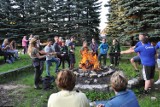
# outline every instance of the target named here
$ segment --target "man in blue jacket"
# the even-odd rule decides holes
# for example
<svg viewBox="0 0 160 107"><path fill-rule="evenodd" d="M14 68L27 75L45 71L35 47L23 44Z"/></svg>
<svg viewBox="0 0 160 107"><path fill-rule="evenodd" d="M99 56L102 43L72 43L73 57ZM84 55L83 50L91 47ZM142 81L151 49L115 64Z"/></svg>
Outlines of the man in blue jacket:
<svg viewBox="0 0 160 107"><path fill-rule="evenodd" d="M102 39L102 42L99 47L100 51L100 53L98 57L98 58L100 62L101 65L101 58L103 55L103 63L104 67L106 64L107 54L109 47L107 43L106 44L106 39Z"/></svg>

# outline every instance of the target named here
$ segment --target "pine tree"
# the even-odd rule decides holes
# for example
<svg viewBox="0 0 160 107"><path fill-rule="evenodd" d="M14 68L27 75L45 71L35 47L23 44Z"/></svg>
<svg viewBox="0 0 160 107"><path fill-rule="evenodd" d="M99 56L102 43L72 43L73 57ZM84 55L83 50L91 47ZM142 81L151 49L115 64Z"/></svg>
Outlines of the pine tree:
<svg viewBox="0 0 160 107"><path fill-rule="evenodd" d="M109 20L107 34L113 36L122 37L122 40L126 41L125 40L130 37L138 35L140 32L149 34L149 36L156 36L160 34L159 29L160 23L159 18L160 20L160 16L158 15L160 12L160 0L158 3L158 0L120 0L110 0L108 4L105 6L109 6L110 7L110 11L108 19Z"/></svg>
<svg viewBox="0 0 160 107"><path fill-rule="evenodd" d="M52 37L56 35L63 36L74 36L90 38L95 35L98 39L99 29L98 31L99 21L100 23L99 18L100 14L99 10L101 5L102 4L97 1L99 0L86 0L88 1L80 0L3 0L0 4L0 31L1 37L6 38L18 38L19 40L20 41L24 35L28 35L32 33L34 35L38 35L43 39L47 39L48 37Z"/></svg>

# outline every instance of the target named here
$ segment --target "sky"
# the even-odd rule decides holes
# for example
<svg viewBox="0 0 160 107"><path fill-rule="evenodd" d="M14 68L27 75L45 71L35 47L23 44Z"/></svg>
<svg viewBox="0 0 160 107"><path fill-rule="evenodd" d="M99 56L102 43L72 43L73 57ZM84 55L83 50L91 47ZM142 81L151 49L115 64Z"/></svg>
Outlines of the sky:
<svg viewBox="0 0 160 107"><path fill-rule="evenodd" d="M104 6L107 2L108 1L110 0L100 0L98 1L102 2L101 13L101 14L100 18L101 22L99 26L99 29L102 31L106 26L107 19L106 15L108 12L108 8L104 7Z"/></svg>

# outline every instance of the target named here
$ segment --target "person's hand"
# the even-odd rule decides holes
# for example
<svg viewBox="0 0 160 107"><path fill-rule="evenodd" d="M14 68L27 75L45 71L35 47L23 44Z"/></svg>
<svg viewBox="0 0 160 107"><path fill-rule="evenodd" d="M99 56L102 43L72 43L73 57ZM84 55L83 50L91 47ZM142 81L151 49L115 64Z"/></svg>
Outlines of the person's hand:
<svg viewBox="0 0 160 107"><path fill-rule="evenodd" d="M101 104L97 105L97 107L105 107L105 105L104 104Z"/></svg>
<svg viewBox="0 0 160 107"><path fill-rule="evenodd" d="M123 50L122 52L121 50L120 54L124 54Z"/></svg>

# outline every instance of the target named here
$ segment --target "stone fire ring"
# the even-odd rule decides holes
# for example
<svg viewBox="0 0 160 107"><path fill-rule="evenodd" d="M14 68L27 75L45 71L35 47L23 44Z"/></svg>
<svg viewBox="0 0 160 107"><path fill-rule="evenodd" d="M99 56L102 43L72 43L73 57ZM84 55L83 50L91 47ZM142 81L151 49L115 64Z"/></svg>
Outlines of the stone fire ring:
<svg viewBox="0 0 160 107"><path fill-rule="evenodd" d="M73 71L74 73L77 77L77 86L76 84L75 89L82 90L94 90L109 91L110 89L109 85L110 81L111 74L119 70L116 70L116 69L112 67L113 68L109 67L105 66L104 68L103 66L103 69L99 71L83 71L82 69L78 69Z"/></svg>
<svg viewBox="0 0 160 107"><path fill-rule="evenodd" d="M76 90L86 90L86 91L90 90L101 91L105 91L107 92L112 90L112 88L110 86L110 80L111 74L112 74L117 71L122 71L123 73L123 71L113 67L109 67L105 66L102 70L98 71L84 71L81 69L77 69L73 70L74 74L77 76L77 80L76 84L77 84L75 87ZM139 78L134 78L128 81L128 88L131 88L138 85L140 83L141 79L138 77Z"/></svg>

